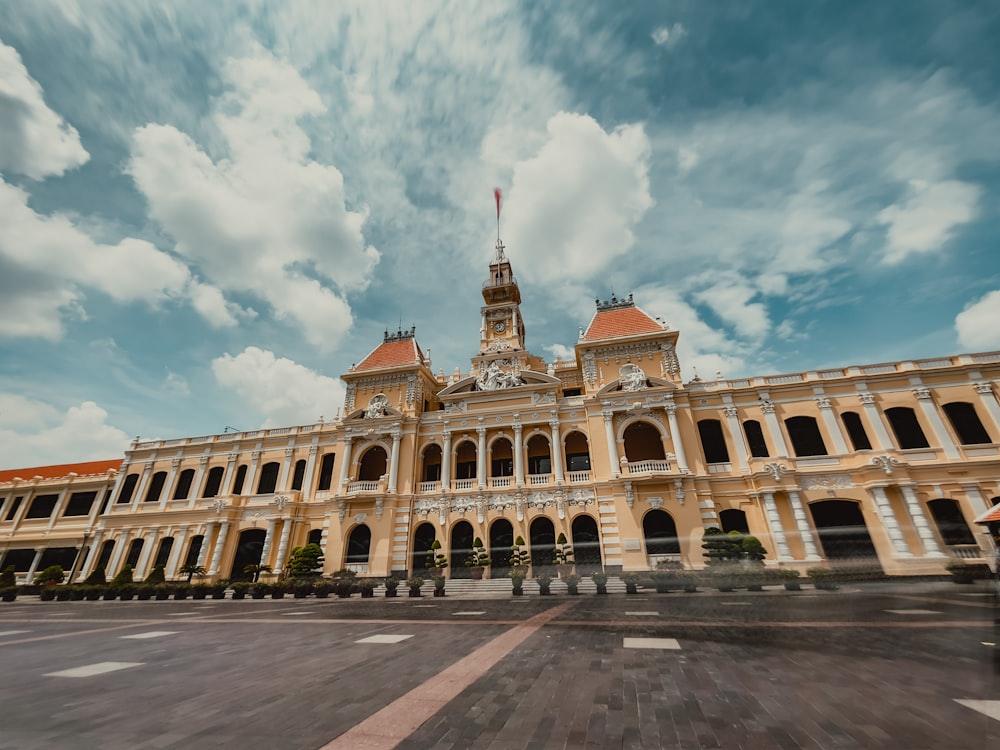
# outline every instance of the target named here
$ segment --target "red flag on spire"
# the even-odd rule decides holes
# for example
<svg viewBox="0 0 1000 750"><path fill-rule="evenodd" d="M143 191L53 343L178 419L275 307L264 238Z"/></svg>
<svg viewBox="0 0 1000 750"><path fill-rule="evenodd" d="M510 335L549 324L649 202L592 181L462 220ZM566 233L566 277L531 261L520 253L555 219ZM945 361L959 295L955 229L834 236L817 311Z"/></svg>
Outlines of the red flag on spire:
<svg viewBox="0 0 1000 750"><path fill-rule="evenodd" d="M501 192L500 188L495 188L494 193L497 210L497 218L499 222L501 206Z"/></svg>

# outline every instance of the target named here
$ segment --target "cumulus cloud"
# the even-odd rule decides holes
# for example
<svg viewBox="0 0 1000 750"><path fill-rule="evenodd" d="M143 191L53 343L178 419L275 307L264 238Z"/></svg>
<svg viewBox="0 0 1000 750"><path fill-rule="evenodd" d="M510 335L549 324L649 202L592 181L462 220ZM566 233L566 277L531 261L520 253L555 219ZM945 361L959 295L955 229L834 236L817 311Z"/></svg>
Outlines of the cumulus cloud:
<svg viewBox="0 0 1000 750"><path fill-rule="evenodd" d="M722 281L696 294L697 299L707 305L723 320L734 327L740 335L760 339L770 330L770 322L765 305L760 302L750 302L759 295L757 290L745 284Z"/></svg>
<svg viewBox="0 0 1000 750"><path fill-rule="evenodd" d="M553 344L543 347L544 350L550 352L555 359L565 361L575 361L575 350L571 347L560 344Z"/></svg>
<svg viewBox="0 0 1000 750"><path fill-rule="evenodd" d="M92 401L86 401L62 411L50 404L14 394L0 393L0 455L5 466L12 468L50 464L55 456L62 462L108 459L122 456L129 443L128 434L107 422L108 413Z"/></svg>
<svg viewBox="0 0 1000 750"><path fill-rule="evenodd" d="M656 45L669 48L673 46L688 34L684 26L679 22L669 26L662 26L657 28L652 32L651 37Z"/></svg>
<svg viewBox="0 0 1000 750"><path fill-rule="evenodd" d="M963 347L976 351L1000 349L1000 290L993 290L969 305L955 317L955 328L957 332L959 341Z"/></svg>
<svg viewBox="0 0 1000 750"><path fill-rule="evenodd" d="M613 260L635 245L634 227L652 205L648 176L650 145L642 125L623 125L607 133L591 116L561 112L548 120L546 141L534 157L515 163L508 205L509 220L505 233L509 240L511 256L538 281L577 281L594 278Z"/></svg>
<svg viewBox="0 0 1000 750"><path fill-rule="evenodd" d="M4 133L0 141L0 171L17 172L37 180L53 175L59 175L86 162L90 156L81 144L78 132L45 104L41 87L29 74L16 50L0 41L0 132Z"/></svg>
<svg viewBox="0 0 1000 750"><path fill-rule="evenodd" d="M312 423L321 415L330 420L344 404L345 388L340 380L321 375L312 370L289 359L276 357L273 352L250 346L237 355L225 354L212 361L212 370L218 383L223 386L234 389L250 408L264 417L263 426Z"/></svg>
<svg viewBox="0 0 1000 750"><path fill-rule="evenodd" d="M981 190L977 186L955 180L932 182L921 180L912 180L902 201L884 209L878 214L877 221L887 227L887 244L884 263L896 264L911 254L931 252L942 248L952 236L956 227L975 219Z"/></svg>
<svg viewBox="0 0 1000 750"><path fill-rule="evenodd" d="M150 215L176 240L175 252L198 266L208 281L223 290L251 293L269 304L276 317L301 328L307 339L317 347L334 348L353 321L346 294L366 288L379 251L365 243L362 231L367 211L347 209L343 176L336 168L309 159L310 140L298 123L300 118L325 112L321 99L292 67L257 47L251 56L228 61L223 74L231 90L218 103L213 120L228 146L228 158L213 160L190 137L171 126L152 124L136 130L128 171L148 201ZM234 312L216 296L198 293L195 304L221 325L233 325Z"/></svg>

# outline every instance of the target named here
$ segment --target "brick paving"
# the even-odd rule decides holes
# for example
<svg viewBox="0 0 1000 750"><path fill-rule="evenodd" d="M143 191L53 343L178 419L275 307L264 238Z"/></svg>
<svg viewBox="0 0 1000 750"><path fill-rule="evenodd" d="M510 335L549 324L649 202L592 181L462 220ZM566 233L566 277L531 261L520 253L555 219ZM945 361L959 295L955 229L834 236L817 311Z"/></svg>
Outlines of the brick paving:
<svg viewBox="0 0 1000 750"><path fill-rule="evenodd" d="M469 596L431 600L277 600L231 602L19 602L0 604L0 631L28 631L0 637L0 749L244 747L249 750L318 749L383 709L390 720L406 724L404 695L417 696L473 651L488 647L517 624L559 605L572 604L457 692L397 745L406 749L721 748L741 750L875 748L921 750L1000 746L1000 722L957 703L955 699L998 700L1000 675L993 667L996 607L992 598L963 596L988 589L937 584L906 586L880 584L793 595L787 592L528 597L521 601L487 599L472 604ZM90 677L63 678L44 675L102 662L128 662L142 665ZM624 648L624 637L678 639L680 651ZM396 644L356 644L362 638L377 634L414 636ZM121 639L122 635L171 630L172 634L148 639ZM885 610L928 609L940 614L894 614ZM656 616L626 617L625 611L657 611Z"/></svg>

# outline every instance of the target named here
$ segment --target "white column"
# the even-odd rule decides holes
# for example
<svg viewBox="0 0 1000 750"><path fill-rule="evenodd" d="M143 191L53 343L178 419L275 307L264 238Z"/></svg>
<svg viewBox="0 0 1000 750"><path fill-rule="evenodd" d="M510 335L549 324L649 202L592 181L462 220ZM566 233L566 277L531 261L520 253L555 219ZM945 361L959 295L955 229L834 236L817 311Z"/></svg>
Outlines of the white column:
<svg viewBox="0 0 1000 750"><path fill-rule="evenodd" d="M725 413L729 429L736 452L738 465L742 470L749 470L748 459L749 455L741 426L738 417L738 409L734 406L726 406Z"/></svg>
<svg viewBox="0 0 1000 750"><path fill-rule="evenodd" d="M816 399L825 426L832 439L835 455L843 455L849 452L846 442L837 420L834 414L830 399L825 397L820 397Z"/></svg>
<svg viewBox="0 0 1000 750"><path fill-rule="evenodd" d="M144 541L143 550L134 571L134 576L135 580L142 580L149 574L147 569L159 534L159 528L153 528L148 537Z"/></svg>
<svg viewBox="0 0 1000 750"><path fill-rule="evenodd" d="M35 548L35 555L31 564L26 574L26 580L28 584L31 584L39 566L43 554L46 548Z"/></svg>
<svg viewBox="0 0 1000 750"><path fill-rule="evenodd" d="M785 534L776 505L773 493L769 492L763 493L765 515L767 520L776 549L778 562L786 562L792 560Z"/></svg>
<svg viewBox="0 0 1000 750"><path fill-rule="evenodd" d="M960 453L951 439L932 398L930 390L925 387L917 387L913 391L925 416L930 423L933 431L936 435L938 441L948 458L956 459L960 457Z"/></svg>
<svg viewBox="0 0 1000 750"><path fill-rule="evenodd" d="M36 493L34 488L29 487L25 489L25 493L22 497L21 505L18 507L12 520L12 527L10 532L11 536L19 527L25 516L30 505Z"/></svg>
<svg viewBox="0 0 1000 750"><path fill-rule="evenodd" d="M602 410L602 416L604 420L605 432L605 437L606 441L611 474L613 478L617 478L621 476L621 472L613 423L613 412L609 410Z"/></svg>
<svg viewBox="0 0 1000 750"><path fill-rule="evenodd" d="M275 572L280 573L285 561L292 524L292 519L285 519L283 522L283 527L274 568Z"/></svg>
<svg viewBox="0 0 1000 750"><path fill-rule="evenodd" d="M939 546L932 530L929 525L913 486L909 485L899 485L909 513L923 545L926 557L943 557L944 555Z"/></svg>
<svg viewBox="0 0 1000 750"><path fill-rule="evenodd" d="M993 424L993 430L986 430L991 434L991 439L995 442L1000 442L1000 404L994 391L990 383L981 382L974 385L975 390L980 396L981 400L992 420Z"/></svg>
<svg viewBox="0 0 1000 750"><path fill-rule="evenodd" d="M444 492L450 489L451 470L451 430L445 427L443 435L442 463L441 470L441 487Z"/></svg>
<svg viewBox="0 0 1000 750"><path fill-rule="evenodd" d="M49 519L48 529L47 533L51 531L57 520L63 511L72 486L72 483L62 490L54 506Z"/></svg>
<svg viewBox="0 0 1000 750"><path fill-rule="evenodd" d="M514 433L514 464L515 482L517 486L523 486L525 482L523 459L523 455L524 449L522 431L522 425L518 422L513 425Z"/></svg>
<svg viewBox="0 0 1000 750"><path fill-rule="evenodd" d="M112 578L119 572L121 560L127 549L129 542L130 534L130 530L124 530L118 535L111 559L105 572L108 579Z"/></svg>
<svg viewBox="0 0 1000 750"><path fill-rule="evenodd" d="M774 405L769 400L762 404L762 408L767 426L772 438L772 443L776 450L776 457L785 458L789 458L789 452L779 423L775 414Z"/></svg>
<svg viewBox="0 0 1000 750"><path fill-rule="evenodd" d="M162 492L159 501L159 505L160 509L165 509L168 501L172 499L175 488L175 484L181 460L180 458L174 458L171 462L171 468L166 478Z"/></svg>
<svg viewBox="0 0 1000 750"><path fill-rule="evenodd" d="M399 458L399 453L401 438L401 430L397 430L392 433L392 441L387 492L391 494L396 493L397 489Z"/></svg>
<svg viewBox="0 0 1000 750"><path fill-rule="evenodd" d="M131 509L133 512L137 510L143 501L151 474L154 462L152 461L146 461L138 483L137 484L135 493L132 500Z"/></svg>
<svg viewBox="0 0 1000 750"><path fill-rule="evenodd" d="M251 454L251 461L241 495L249 495L256 494L255 484L257 477L257 472L261 454L260 450L254 450Z"/></svg>
<svg viewBox="0 0 1000 750"><path fill-rule="evenodd" d="M183 551L185 545L188 528L186 526L181 528L175 537L174 544L166 567L165 574L166 579L170 580L175 576Z"/></svg>
<svg viewBox="0 0 1000 750"><path fill-rule="evenodd" d="M294 454L294 448L289 447L284 450L285 458L281 468L276 487L276 492L282 492L288 490L288 477Z"/></svg>
<svg viewBox="0 0 1000 750"><path fill-rule="evenodd" d="M478 488L481 489L485 488L487 474L486 469L486 435L487 431L485 427L477 427L478 440L477 451L477 476Z"/></svg>
<svg viewBox="0 0 1000 750"><path fill-rule="evenodd" d="M874 430L874 448L878 450L890 450L896 448L886 428L881 412L875 404L875 396L870 393L860 393L859 398L869 422Z"/></svg>
<svg viewBox="0 0 1000 750"><path fill-rule="evenodd" d="M262 547L260 561L259 565L265 565L269 564L270 552L273 538L277 521L276 519L269 519L268 522L264 541Z"/></svg>
<svg viewBox="0 0 1000 750"><path fill-rule="evenodd" d="M120 467L113 484L112 491L108 504L105 510L105 514L110 514L117 501L124 480L130 472L128 464L123 463Z"/></svg>
<svg viewBox="0 0 1000 750"><path fill-rule="evenodd" d="M301 494L301 499L308 499L312 497L312 487L314 476L316 456L318 452L318 445L311 445L310 447L302 483Z"/></svg>
<svg viewBox="0 0 1000 750"><path fill-rule="evenodd" d="M667 417L672 439L675 454L678 465L678 470L683 473L689 473L683 442L679 428L679 424L676 417L676 406L670 403L666 408Z"/></svg>
<svg viewBox="0 0 1000 750"><path fill-rule="evenodd" d="M103 529L97 529L95 533L86 557L83 564L78 572L77 581L85 580L88 575L92 572L92 568L97 558L102 542L104 531Z"/></svg>
<svg viewBox="0 0 1000 750"><path fill-rule="evenodd" d="M212 558L211 565L207 573L209 575L217 575L230 524L230 521L222 521L214 551Z"/></svg>
<svg viewBox="0 0 1000 750"><path fill-rule="evenodd" d="M344 454L342 457L341 469L337 491L337 495L342 495L345 490L345 485L347 484L352 455L352 444L353 438L347 437L344 442Z"/></svg>
<svg viewBox="0 0 1000 750"><path fill-rule="evenodd" d="M551 457L556 483L561 485L564 481L564 472L560 428L560 424L558 419L554 419L550 421L551 435L550 443L551 447Z"/></svg>
<svg viewBox="0 0 1000 750"><path fill-rule="evenodd" d="M209 455L204 455L199 458L199 465L189 491L189 499L193 502L189 505L193 508L202 491L205 473L210 459Z"/></svg>
<svg viewBox="0 0 1000 750"><path fill-rule="evenodd" d="M799 534L802 540L804 547L807 561L816 561L820 560L820 556L812 534L812 530L810 526L798 492L794 490L789 490L788 494L793 514Z"/></svg>
<svg viewBox="0 0 1000 750"><path fill-rule="evenodd" d="M875 487L867 489L876 504L876 509L892 545L895 556L899 558L908 558L913 556L908 549L901 531L885 491L884 487Z"/></svg>
<svg viewBox="0 0 1000 750"><path fill-rule="evenodd" d="M204 569L208 554L208 550L212 541L212 536L218 523L214 522L208 522L203 537L195 565Z"/></svg>
<svg viewBox="0 0 1000 750"><path fill-rule="evenodd" d="M981 491L978 485L973 483L969 483L961 485L967 496L973 511L974 516L977 517L983 513L991 507Z"/></svg>
<svg viewBox="0 0 1000 750"><path fill-rule="evenodd" d="M227 463L222 482L220 485L219 495L232 495L232 483L234 479L234 472L238 459L238 452L232 451L227 458Z"/></svg>

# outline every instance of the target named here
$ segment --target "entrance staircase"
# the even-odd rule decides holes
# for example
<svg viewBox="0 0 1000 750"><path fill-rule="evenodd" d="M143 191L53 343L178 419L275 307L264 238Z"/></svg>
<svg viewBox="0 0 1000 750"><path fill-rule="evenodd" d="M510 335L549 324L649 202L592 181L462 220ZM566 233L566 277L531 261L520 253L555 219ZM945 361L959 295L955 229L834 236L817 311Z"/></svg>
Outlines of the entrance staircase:
<svg viewBox="0 0 1000 750"><path fill-rule="evenodd" d="M469 599L502 599L511 598L512 584L510 578L498 578L479 581L460 578L456 579L448 579L445 589L447 597ZM618 576L608 576L607 588L608 594L625 593L625 584ZM596 586L590 578L583 578L578 585L579 594L583 596L596 595ZM525 579L523 584L524 596L539 596L538 583L533 579ZM567 595L566 585L560 579L553 579L550 586L551 595ZM428 580L421 589L422 596L433 596L433 582ZM399 589L400 596L406 596L405 583Z"/></svg>

